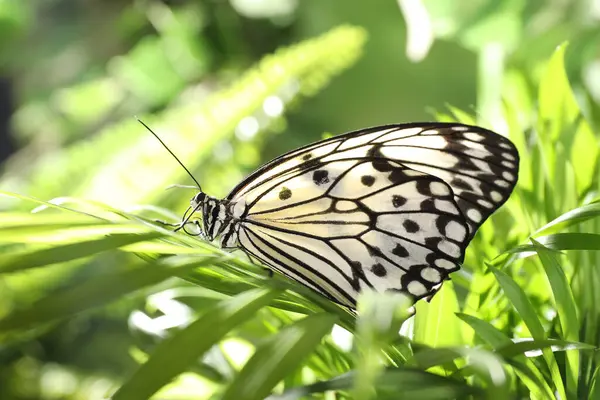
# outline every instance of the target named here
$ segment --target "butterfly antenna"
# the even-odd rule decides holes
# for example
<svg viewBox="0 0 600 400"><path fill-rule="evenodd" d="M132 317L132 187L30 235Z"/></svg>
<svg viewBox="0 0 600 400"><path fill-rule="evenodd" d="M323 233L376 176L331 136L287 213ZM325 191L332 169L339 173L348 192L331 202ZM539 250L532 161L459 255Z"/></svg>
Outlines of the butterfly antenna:
<svg viewBox="0 0 600 400"><path fill-rule="evenodd" d="M146 128L161 144L173 157L180 165L197 185L199 190L202 192L201 186L199 183L187 168L169 148L154 131L138 118L136 116L136 120Z"/></svg>

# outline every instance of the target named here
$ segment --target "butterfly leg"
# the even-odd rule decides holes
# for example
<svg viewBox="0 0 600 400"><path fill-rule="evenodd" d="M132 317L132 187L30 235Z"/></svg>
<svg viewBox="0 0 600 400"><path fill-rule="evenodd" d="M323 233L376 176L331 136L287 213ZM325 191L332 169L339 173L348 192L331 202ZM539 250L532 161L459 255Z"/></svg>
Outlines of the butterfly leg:
<svg viewBox="0 0 600 400"><path fill-rule="evenodd" d="M157 224L169 227L179 227L180 225L180 223L169 223L165 221L156 219L152 221Z"/></svg>

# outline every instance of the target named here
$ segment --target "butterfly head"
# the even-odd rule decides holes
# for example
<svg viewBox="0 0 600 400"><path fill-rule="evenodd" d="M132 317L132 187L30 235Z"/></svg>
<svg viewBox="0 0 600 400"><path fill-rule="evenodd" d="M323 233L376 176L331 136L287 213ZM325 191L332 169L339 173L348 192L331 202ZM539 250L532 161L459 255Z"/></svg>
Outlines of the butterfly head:
<svg viewBox="0 0 600 400"><path fill-rule="evenodd" d="M192 210L196 211L201 210L203 205L206 198L207 197L205 193L201 192L198 192L190 201L190 205L192 209Z"/></svg>
<svg viewBox="0 0 600 400"><path fill-rule="evenodd" d="M202 192L198 192L190 201L190 206L184 215L181 225L183 226L190 225L194 226L196 231L193 235L200 236L209 241L213 240L218 236L223 235L222 240L224 244L229 244L234 242L238 239L226 234L232 229L231 222L232 217L230 207L231 203L209 196ZM186 233L191 234L189 231L183 228Z"/></svg>
<svg viewBox="0 0 600 400"><path fill-rule="evenodd" d="M206 198L209 197L204 193L199 191L190 201L190 205L184 214L178 228L174 231L182 230L189 235L196 236L206 237L206 228L204 215Z"/></svg>

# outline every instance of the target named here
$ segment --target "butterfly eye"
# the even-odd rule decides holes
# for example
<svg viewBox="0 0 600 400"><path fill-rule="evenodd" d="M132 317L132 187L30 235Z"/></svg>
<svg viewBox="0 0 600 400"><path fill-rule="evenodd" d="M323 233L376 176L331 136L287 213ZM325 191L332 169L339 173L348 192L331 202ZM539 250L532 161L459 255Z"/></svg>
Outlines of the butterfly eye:
<svg viewBox="0 0 600 400"><path fill-rule="evenodd" d="M206 196L204 193L200 192L192 198L191 202L191 206L194 208L196 208L196 207L204 202Z"/></svg>

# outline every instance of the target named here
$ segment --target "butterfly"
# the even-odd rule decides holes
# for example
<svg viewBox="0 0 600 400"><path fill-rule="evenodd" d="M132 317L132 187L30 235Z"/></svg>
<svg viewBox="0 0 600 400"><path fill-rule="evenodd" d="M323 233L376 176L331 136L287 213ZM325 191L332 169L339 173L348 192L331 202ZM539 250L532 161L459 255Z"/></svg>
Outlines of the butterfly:
<svg viewBox="0 0 600 400"><path fill-rule="evenodd" d="M450 274L460 268L467 246L482 223L508 199L518 180L519 155L515 147L507 138L483 128L456 123L427 122L379 126L350 132L311 144L284 154L261 167L241 182L223 199L212 198L200 190L192 199L180 227L193 222L207 241L217 240L223 249L240 249L253 259L342 305L354 308L358 294L366 288L407 293L414 301L433 295Z"/></svg>

